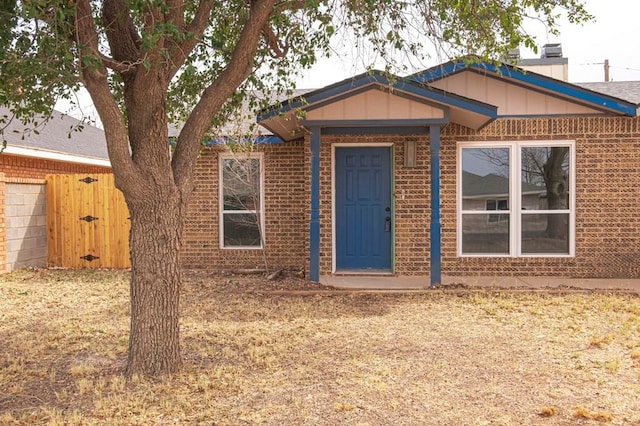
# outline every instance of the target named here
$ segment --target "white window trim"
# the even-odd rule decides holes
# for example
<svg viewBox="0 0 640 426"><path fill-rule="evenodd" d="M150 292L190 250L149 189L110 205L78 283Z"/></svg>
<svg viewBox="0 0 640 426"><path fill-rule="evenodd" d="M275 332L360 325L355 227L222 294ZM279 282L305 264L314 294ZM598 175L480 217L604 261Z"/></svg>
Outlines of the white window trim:
<svg viewBox="0 0 640 426"><path fill-rule="evenodd" d="M266 244L265 220L264 191L264 154L260 152L258 153L251 153L247 155L242 154L236 155L229 153L220 153L218 167L219 171L218 176L218 200L219 210L218 214L219 230L219 248L225 250L262 250ZM224 206L223 169L223 161L228 159L258 159L260 166L260 189L259 202L260 208L257 212L260 216L260 227L261 237L260 246L224 246ZM233 212L237 214L246 213L255 213L255 210L238 210Z"/></svg>
<svg viewBox="0 0 640 426"><path fill-rule="evenodd" d="M456 213L457 221L456 239L457 243L457 256L467 258L473 257L496 258L570 258L575 257L575 245L576 237L575 233L576 201L576 147L575 140L544 140L528 141L486 141L458 142L457 149L456 197L457 201ZM520 170L513 164L520 164L521 148L526 147L547 147L550 146L565 146L569 148L569 166L570 180L569 191L570 195L569 214L569 254L533 254L521 253L521 241L520 237L521 231L521 181ZM463 148L510 148L509 154L510 170L510 182L509 197L511 201L508 210L500 210L500 214L508 214L516 220L510 220L509 237L509 254L471 254L462 252L462 152ZM558 210L532 210L523 214L541 214L558 213ZM464 214L486 214L487 211L468 212Z"/></svg>

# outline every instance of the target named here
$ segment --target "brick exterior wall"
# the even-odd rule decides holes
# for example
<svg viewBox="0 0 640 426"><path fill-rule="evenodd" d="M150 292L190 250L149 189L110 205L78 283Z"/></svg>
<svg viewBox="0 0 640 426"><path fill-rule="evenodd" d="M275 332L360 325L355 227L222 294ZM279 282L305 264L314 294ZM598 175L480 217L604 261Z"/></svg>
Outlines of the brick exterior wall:
<svg viewBox="0 0 640 426"><path fill-rule="evenodd" d="M478 132L453 124L444 127L441 139L441 179L443 274L465 276L491 275L502 276L631 277L640 277L640 205L637 189L640 184L640 118L571 117L564 118L500 119ZM515 258L507 257L473 258L457 256L456 168L457 141L492 141L545 140L576 140L576 215L575 258ZM321 236L320 261L321 275L330 275L332 268L331 144L336 143L393 143L395 207L395 271L397 275L429 275L430 165L428 136L322 136L320 157L321 181ZM264 147L267 240L266 255L271 266L296 268L303 265L308 273L310 198L310 151L308 137L304 144L300 141ZM203 153L196 170L198 186L190 207L183 260L184 266L218 269L262 266L262 250L220 250L218 230L218 149L209 149ZM418 140L418 162L415 168L404 168L404 141L408 139Z"/></svg>
<svg viewBox="0 0 640 426"><path fill-rule="evenodd" d="M308 227L305 221L304 210L305 179L303 142L299 141L280 145L264 145L256 149L264 154L265 187L264 192L265 214L265 249L244 249L220 248L219 217L219 154L225 151L220 147L209 147L203 151L196 165L195 178L197 185L190 203L185 230L185 241L181 259L184 267L191 268L205 268L213 270L231 270L249 268L265 268L265 259L270 270L285 268L291 270L302 270L306 256L305 239L308 233Z"/></svg>
<svg viewBox="0 0 640 426"><path fill-rule="evenodd" d="M7 177L15 178L44 179L47 174L96 173L111 173L111 167L106 167L73 163L28 157L25 157L2 153L0 156L0 172L5 173Z"/></svg>
<svg viewBox="0 0 640 426"><path fill-rule="evenodd" d="M451 275L519 275L635 278L640 277L640 204L636 191L640 183L640 118L573 117L566 118L510 119L498 120L477 133L458 126L446 126L442 139L442 173L443 273ZM484 140L576 140L576 219L575 258L458 258L456 252L456 141L479 141Z"/></svg>

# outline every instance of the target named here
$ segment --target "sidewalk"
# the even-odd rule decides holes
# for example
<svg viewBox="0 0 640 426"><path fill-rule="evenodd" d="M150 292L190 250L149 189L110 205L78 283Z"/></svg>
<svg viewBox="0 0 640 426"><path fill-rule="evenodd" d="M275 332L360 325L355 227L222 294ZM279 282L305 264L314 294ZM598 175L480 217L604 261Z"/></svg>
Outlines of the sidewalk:
<svg viewBox="0 0 640 426"><path fill-rule="evenodd" d="M477 276L469 277L443 276L442 286L488 287L527 289L539 289L543 288L554 289L565 289L569 288L589 290L593 289L608 290L620 289L640 293L640 279L584 278L538 277L523 276L519 277L505 277ZM358 276L335 275L320 277L321 284L341 289L362 290L413 290L426 289L430 287L430 276L407 276L403 277L387 276Z"/></svg>

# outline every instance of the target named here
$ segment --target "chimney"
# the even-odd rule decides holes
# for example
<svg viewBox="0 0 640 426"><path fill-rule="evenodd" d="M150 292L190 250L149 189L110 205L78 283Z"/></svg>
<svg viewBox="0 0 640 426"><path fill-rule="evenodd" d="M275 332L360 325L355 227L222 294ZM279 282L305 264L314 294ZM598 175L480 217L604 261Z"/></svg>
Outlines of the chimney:
<svg viewBox="0 0 640 426"><path fill-rule="evenodd" d="M522 59L514 61L517 66L522 69L553 78L564 81L568 81L568 58L563 57L562 48L561 43L549 43L542 46L540 58L526 59Z"/></svg>

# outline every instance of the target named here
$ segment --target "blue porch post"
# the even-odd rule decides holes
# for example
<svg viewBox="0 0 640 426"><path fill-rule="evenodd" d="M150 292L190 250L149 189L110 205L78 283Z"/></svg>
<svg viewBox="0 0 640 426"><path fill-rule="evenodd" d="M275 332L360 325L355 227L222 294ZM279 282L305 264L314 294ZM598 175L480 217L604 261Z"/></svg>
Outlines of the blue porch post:
<svg viewBox="0 0 640 426"><path fill-rule="evenodd" d="M320 151L321 131L321 127L310 127L311 168L311 178L310 189L311 195L310 218L310 234L309 245L310 264L309 277L311 282L319 282L320 238Z"/></svg>
<svg viewBox="0 0 640 426"><path fill-rule="evenodd" d="M435 286L441 283L441 236L440 193L440 126L434 126L432 125L429 132L430 138L431 191L431 210L430 233L430 285Z"/></svg>

